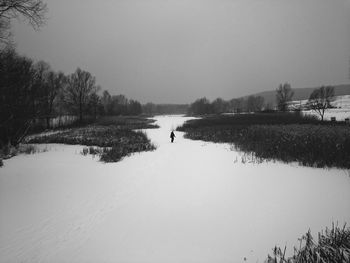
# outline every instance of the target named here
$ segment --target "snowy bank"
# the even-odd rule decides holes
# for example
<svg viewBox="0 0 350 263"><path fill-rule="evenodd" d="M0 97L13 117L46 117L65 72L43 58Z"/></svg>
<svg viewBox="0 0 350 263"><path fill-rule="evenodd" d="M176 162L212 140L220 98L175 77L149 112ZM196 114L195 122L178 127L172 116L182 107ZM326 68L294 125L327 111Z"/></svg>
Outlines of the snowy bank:
<svg viewBox="0 0 350 263"><path fill-rule="evenodd" d="M242 262L245 256L248 262L262 262L275 245L292 247L300 236L310 228L316 232L337 221L341 224L350 221L350 180L348 171L335 169L316 169L278 163L264 163L260 164L235 162L242 154L230 150L230 145L186 140L181 132L176 132L175 143L170 143L169 132L189 118L165 116L156 118L161 128L146 131L152 142L158 147L156 151L133 154L118 163L103 164L93 157L80 155L83 146L71 145L49 145L49 151L32 155L21 155L5 161L5 166L0 169L0 262Z"/></svg>

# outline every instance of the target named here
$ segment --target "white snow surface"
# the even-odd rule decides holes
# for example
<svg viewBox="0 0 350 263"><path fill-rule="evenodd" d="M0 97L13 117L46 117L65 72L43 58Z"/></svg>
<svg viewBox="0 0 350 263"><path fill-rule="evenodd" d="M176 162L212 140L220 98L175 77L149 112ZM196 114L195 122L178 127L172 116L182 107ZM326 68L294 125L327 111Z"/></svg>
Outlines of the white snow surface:
<svg viewBox="0 0 350 263"><path fill-rule="evenodd" d="M146 130L147 134L158 147L156 151L139 153L125 158L120 162L105 164L90 156L80 155L83 146L75 146L51 144L41 147L50 147L49 151L31 155L21 155L4 161L4 167L0 169L0 262L166 262L263 262L275 245L291 247L298 244L297 240L310 228L314 234L335 222L342 226L346 222L350 223L350 184L349 171L336 169L315 169L277 162L261 163L241 163L241 153L231 150L229 144L217 144L184 139L182 132L176 132L175 143L170 143L169 132L188 118L177 116L156 117L160 129Z"/></svg>
<svg viewBox="0 0 350 263"><path fill-rule="evenodd" d="M324 116L324 120L331 120L332 117L335 117L337 121L343 121L347 118L350 118L350 109L346 109L340 108L342 109L327 109L325 112ZM309 110L307 111L303 111L304 114L308 115L312 115L317 116L320 120L320 115L315 112L316 111Z"/></svg>
<svg viewBox="0 0 350 263"><path fill-rule="evenodd" d="M337 108L327 109L326 110L324 116L324 120L331 120L332 117L335 117L337 121L343 121L348 118L350 118L350 95L345 95L341 96L336 96L332 102L331 101L332 106ZM306 106L308 100L301 100L299 101L293 101L290 103L296 107L294 108L298 108L301 106ZM306 110L308 111L303 111L304 114L318 116L316 117L320 118L320 115L314 111L310 110Z"/></svg>

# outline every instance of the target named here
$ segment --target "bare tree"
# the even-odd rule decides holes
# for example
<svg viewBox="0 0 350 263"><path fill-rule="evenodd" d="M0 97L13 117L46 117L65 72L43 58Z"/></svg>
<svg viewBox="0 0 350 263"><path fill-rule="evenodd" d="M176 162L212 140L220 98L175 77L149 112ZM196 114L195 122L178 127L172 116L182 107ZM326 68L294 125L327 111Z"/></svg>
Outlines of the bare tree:
<svg viewBox="0 0 350 263"><path fill-rule="evenodd" d="M314 90L310 95L308 102L308 106L314 111L318 114L320 115L322 122L324 118L324 116L325 110L332 107L331 102L333 101L334 97L334 87L330 86L323 86L319 88Z"/></svg>
<svg viewBox="0 0 350 263"><path fill-rule="evenodd" d="M42 26L45 21L45 14L47 10L47 5L41 0L0 0L0 18L11 19L15 18L17 19L21 16L23 17L35 28Z"/></svg>
<svg viewBox="0 0 350 263"><path fill-rule="evenodd" d="M81 70L79 67L75 72L69 76L66 89L66 101L69 106L79 115L79 119L82 123L83 119L83 113L89 101L89 99L92 93L96 93L97 87L95 84L95 78L89 72Z"/></svg>
<svg viewBox="0 0 350 263"><path fill-rule="evenodd" d="M156 112L156 105L153 103L148 102L148 104L147 102L144 106L143 104L143 112L146 114L152 115L153 114Z"/></svg>
<svg viewBox="0 0 350 263"><path fill-rule="evenodd" d="M231 99L229 103L230 104L230 108L232 112L239 113L243 111L245 102L244 99L245 98L234 98L236 99Z"/></svg>
<svg viewBox="0 0 350 263"><path fill-rule="evenodd" d="M280 84L278 89L276 91L276 96L277 106L280 111L286 111L288 108L288 102L291 101L292 98L294 94L289 83L282 84Z"/></svg>
<svg viewBox="0 0 350 263"><path fill-rule="evenodd" d="M104 114L107 115L112 115L113 109L112 100L112 96L110 94L107 90L104 90L101 98L101 102L103 106L104 110Z"/></svg>
<svg viewBox="0 0 350 263"><path fill-rule="evenodd" d="M125 95L119 94L121 95L113 95L112 98L112 109L113 115L127 115L128 113L128 103L129 103L128 99Z"/></svg>
<svg viewBox="0 0 350 263"><path fill-rule="evenodd" d="M38 111L39 92L38 91L34 81L35 75L33 67L33 62L28 58L20 56L12 49L7 49L0 53L0 148L7 144L16 145L21 142L30 127L33 120L37 115Z"/></svg>
<svg viewBox="0 0 350 263"><path fill-rule="evenodd" d="M98 94L96 93L92 93L90 96L89 101L89 103L88 108L89 106L89 111L93 116L96 121L98 113L100 102L101 104L101 100Z"/></svg>
<svg viewBox="0 0 350 263"><path fill-rule="evenodd" d="M198 115L208 114L212 113L212 108L209 100L205 97L198 99L190 105L189 109L189 113L191 114Z"/></svg>
<svg viewBox="0 0 350 263"><path fill-rule="evenodd" d="M47 5L41 0L0 0L0 42L5 43L7 42L10 34L9 32L10 28L10 23L11 19L16 19L23 18L28 21L28 22L33 28L37 29L44 24L46 19L45 15L47 11Z"/></svg>
<svg viewBox="0 0 350 263"><path fill-rule="evenodd" d="M140 103L141 102L139 102L135 100L130 100L128 104L128 114L131 115L140 115L142 112L142 107Z"/></svg>
<svg viewBox="0 0 350 263"><path fill-rule="evenodd" d="M223 113L228 111L229 105L226 101L221 98L218 98L216 99L211 103L212 109L213 112L217 114L219 113Z"/></svg>
<svg viewBox="0 0 350 263"><path fill-rule="evenodd" d="M44 61L40 61L33 64L33 85L31 95L30 97L31 101L31 105L33 117L33 125L39 119L43 118L45 117L46 103L45 95L48 89L48 86L47 77L51 69L49 64Z"/></svg>
<svg viewBox="0 0 350 263"><path fill-rule="evenodd" d="M43 91L43 108L44 114L46 118L46 122L47 128L50 128L50 119L54 113L54 103L59 94L60 91L63 90L66 80L66 79L65 75L61 72L57 73L53 71L49 71L46 76L46 83L45 88Z"/></svg>
<svg viewBox="0 0 350 263"><path fill-rule="evenodd" d="M101 88L100 86L96 86L96 88L91 94L89 98L89 100L88 104L90 115L91 113L96 121L97 117L97 116L100 111L101 113L101 106L103 109L102 101L101 103L101 98L97 93Z"/></svg>
<svg viewBox="0 0 350 263"><path fill-rule="evenodd" d="M264 105L264 98L261 96L256 96L252 95L248 97L246 103L246 107L248 112L254 112L261 111L263 109Z"/></svg>

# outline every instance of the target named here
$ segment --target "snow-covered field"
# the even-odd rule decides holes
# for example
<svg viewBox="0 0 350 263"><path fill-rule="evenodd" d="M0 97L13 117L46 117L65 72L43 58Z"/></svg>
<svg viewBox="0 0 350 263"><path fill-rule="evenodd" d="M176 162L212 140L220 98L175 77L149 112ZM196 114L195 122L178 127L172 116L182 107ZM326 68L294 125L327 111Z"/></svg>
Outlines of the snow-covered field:
<svg viewBox="0 0 350 263"><path fill-rule="evenodd" d="M336 107L332 109L327 109L325 112L324 119L327 120L331 120L331 117L335 117L337 121L343 121L347 118L350 118L350 95L345 95L341 96L336 96L332 102L333 107ZM296 108L299 108L300 106L304 106L306 105L308 100L303 100L299 101L294 101L290 103ZM314 115L320 118L320 117L315 111L309 110L307 111L302 111L306 114L310 115Z"/></svg>
<svg viewBox="0 0 350 263"><path fill-rule="evenodd" d="M171 144L169 136L171 130L187 119L177 116L156 117L161 129L147 130L148 135L158 147L157 151L135 154L117 163L104 164L89 156L82 156L80 152L84 146L48 145L49 151L31 155L21 155L4 161L4 167L0 169L0 262L208 262L245 262L262 262L275 245L292 247L297 244L297 239L310 228L315 233L337 221L341 225L350 221L350 171L334 169L315 169L279 163L241 163L241 153L231 151L229 144L217 144L184 139L181 132L176 132L175 143Z"/></svg>
<svg viewBox="0 0 350 263"><path fill-rule="evenodd" d="M327 109L325 112L324 116L324 120L331 120L332 117L335 117L337 121L343 121L347 118L350 118L350 109L346 109L342 108L338 109L337 108L335 109ZM320 114L319 116L315 111L308 110L310 111L303 111L304 114L309 115L314 115L320 118Z"/></svg>

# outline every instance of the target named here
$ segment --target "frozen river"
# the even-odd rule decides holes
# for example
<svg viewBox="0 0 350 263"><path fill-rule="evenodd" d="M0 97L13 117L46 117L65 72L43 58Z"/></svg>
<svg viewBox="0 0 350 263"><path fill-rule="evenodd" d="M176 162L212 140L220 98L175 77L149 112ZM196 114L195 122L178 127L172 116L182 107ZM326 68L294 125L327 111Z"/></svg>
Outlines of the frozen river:
<svg viewBox="0 0 350 263"><path fill-rule="evenodd" d="M32 155L21 155L5 161L4 167L0 169L0 262L163 262L263 262L267 255L275 245L292 247L309 228L315 233L337 221L340 225L350 222L350 182L349 171L334 169L318 169L302 167L295 164L269 163L241 163L241 153L230 150L229 144L217 144L184 139L182 133L176 132L175 144L170 143L170 131L185 121L186 117L172 116L156 117L160 129L147 130L147 134L158 147L156 151L131 155L118 163L104 164L91 157L79 154L83 146L48 145L49 151Z"/></svg>

